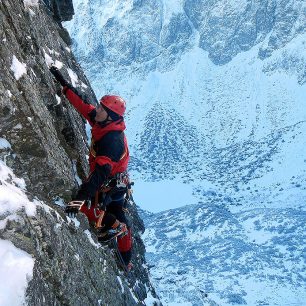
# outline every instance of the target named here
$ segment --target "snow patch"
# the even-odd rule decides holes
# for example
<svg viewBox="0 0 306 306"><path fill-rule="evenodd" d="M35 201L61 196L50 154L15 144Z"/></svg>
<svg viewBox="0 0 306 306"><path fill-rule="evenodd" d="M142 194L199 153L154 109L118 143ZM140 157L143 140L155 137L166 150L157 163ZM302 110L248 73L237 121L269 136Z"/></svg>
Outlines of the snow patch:
<svg viewBox="0 0 306 306"><path fill-rule="evenodd" d="M54 66L58 68L59 69L61 69L63 67L63 63L57 60L54 62Z"/></svg>
<svg viewBox="0 0 306 306"><path fill-rule="evenodd" d="M8 221L16 221L20 218L17 215L13 214L14 215L10 215L5 218L6 219L0 220L0 229L5 229Z"/></svg>
<svg viewBox="0 0 306 306"><path fill-rule="evenodd" d="M74 88L75 86L76 88L76 84L78 83L78 77L76 73L69 68L67 70L69 76L71 80L71 82Z"/></svg>
<svg viewBox="0 0 306 306"><path fill-rule="evenodd" d="M82 82L81 83L81 87L86 90L88 87L87 85Z"/></svg>
<svg viewBox="0 0 306 306"><path fill-rule="evenodd" d="M97 248L100 248L100 244L96 243L95 242L92 237L92 235L90 231L89 230L85 230L84 232L88 238L91 244Z"/></svg>
<svg viewBox="0 0 306 306"><path fill-rule="evenodd" d="M52 57L45 52L44 53L45 61L48 67L51 67L53 65L53 61Z"/></svg>
<svg viewBox="0 0 306 306"><path fill-rule="evenodd" d="M57 104L55 105L59 105L61 103L61 99L56 93L55 97L57 101Z"/></svg>
<svg viewBox="0 0 306 306"><path fill-rule="evenodd" d="M118 281L121 287L121 293L123 294L125 290L124 291L124 287L121 279L118 275L117 277Z"/></svg>
<svg viewBox="0 0 306 306"><path fill-rule="evenodd" d="M39 0L24 0L23 3L24 1L24 5L26 8L31 7L38 7L39 3Z"/></svg>
<svg viewBox="0 0 306 306"><path fill-rule="evenodd" d="M21 130L23 127L21 123L16 124L13 128L13 130Z"/></svg>
<svg viewBox="0 0 306 306"><path fill-rule="evenodd" d="M159 303L160 301L152 296L152 295L151 291L148 291L147 294L147 296L145 300L144 299L145 305L152 306L159 305Z"/></svg>
<svg viewBox="0 0 306 306"><path fill-rule="evenodd" d="M11 144L4 138L0 138L0 150L3 149L11 149Z"/></svg>
<svg viewBox="0 0 306 306"><path fill-rule="evenodd" d="M178 229L174 229L176 230L170 232L166 232L165 234L167 237L168 238L174 238L180 235L181 234L179 230Z"/></svg>
<svg viewBox="0 0 306 306"><path fill-rule="evenodd" d="M61 69L63 67L63 63L58 60L53 60L53 58L48 54L44 51L45 61L48 67L55 66L56 68ZM54 50L50 50L51 49L47 48L48 49L50 53L51 54L55 54Z"/></svg>
<svg viewBox="0 0 306 306"><path fill-rule="evenodd" d="M57 197L59 198L54 199L54 204L59 205L57 206L65 207L65 201L61 198Z"/></svg>
<svg viewBox="0 0 306 306"><path fill-rule="evenodd" d="M182 0L164 0L162 1L163 5L163 13L164 23L168 23L173 15L176 15L184 12L183 7L184 1Z"/></svg>
<svg viewBox="0 0 306 306"><path fill-rule="evenodd" d="M11 67L10 68L14 73L15 79L18 80L27 72L26 68L26 64L23 63L19 61L15 55L14 54L12 61Z"/></svg>
<svg viewBox="0 0 306 306"><path fill-rule="evenodd" d="M260 222L260 218L254 217L256 218L251 218L246 220L242 222L241 223L245 230L245 233L249 240L258 244L264 244L272 240L273 238L278 236L277 233L273 233L269 231L262 229L256 229L256 222Z"/></svg>
<svg viewBox="0 0 306 306"><path fill-rule="evenodd" d="M72 161L73 165L73 170L75 181L78 183L79 187L82 183L82 180L81 179L78 175L77 170L77 160L74 160Z"/></svg>
<svg viewBox="0 0 306 306"><path fill-rule="evenodd" d="M3 215L9 213L13 214L21 209L25 209L25 211L28 216L34 216L36 213L36 207L41 205L40 201L35 200L32 202L28 199L25 193L25 188L26 186L24 180L16 177L10 168L5 165L1 160L0 162L0 183L1 181L0 190L0 215Z"/></svg>
<svg viewBox="0 0 306 306"><path fill-rule="evenodd" d="M69 222L73 222L76 228L79 228L80 224L80 223L76 217L72 218L71 218L67 216L67 220L68 218Z"/></svg>
<svg viewBox="0 0 306 306"><path fill-rule="evenodd" d="M0 304L4 306L17 306L25 304L25 295L28 282L32 279L33 275L34 259L27 253L15 247L10 241L4 240L0 240L0 273L1 277L0 284Z"/></svg>

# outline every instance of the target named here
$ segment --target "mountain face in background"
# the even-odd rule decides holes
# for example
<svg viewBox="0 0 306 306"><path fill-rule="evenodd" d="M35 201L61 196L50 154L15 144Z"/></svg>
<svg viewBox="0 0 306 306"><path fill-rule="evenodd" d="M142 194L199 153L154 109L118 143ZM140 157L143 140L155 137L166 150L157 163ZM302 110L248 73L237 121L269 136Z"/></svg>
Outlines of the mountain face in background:
<svg viewBox="0 0 306 306"><path fill-rule="evenodd" d="M271 193L270 183L282 184L284 189L291 189L297 185L296 178L301 175L305 177L304 146L305 116L305 80L306 75L305 60L305 3L301 1L284 2L266 1L225 1L178 1L174 3L150 1L85 1L77 0L73 3L78 16L65 25L71 34L75 53L85 70L98 96L111 92L121 94L128 102L128 133L132 156L131 168L147 180L178 179L200 185L194 190L203 189L203 185L213 185L213 189L239 199L243 188L247 196L257 196L256 189L266 190L265 197ZM270 178L261 183L263 175Z"/></svg>
<svg viewBox="0 0 306 306"><path fill-rule="evenodd" d="M147 229L144 236L147 248L147 258L153 266L151 272L164 303L176 302L185 305L241 304L258 305L299 305L306 299L305 293L299 289L305 287L306 258L303 254L305 242L306 154L306 48L306 1L171 1L113 1L73 0L77 18L65 24L71 36L75 53L99 97L110 92L120 94L128 101L127 126L132 158L131 169L136 182L135 194L146 191L137 190L137 181L158 182L170 180L192 186L193 193L188 206L158 214L143 214Z"/></svg>
<svg viewBox="0 0 306 306"><path fill-rule="evenodd" d="M115 69L119 72L130 72L133 66L133 74L141 71L146 74L151 71L167 71L179 61L184 53L192 47L197 46L208 53L209 58L217 65L228 63L238 54L252 49L255 45L260 44L257 54L260 59L264 59L272 55L274 51L284 47L298 35L305 33L305 1L249 1L245 0L239 1L203 1L182 0L172 1L135 1L129 0L117 2L112 2L107 0L97 1L90 1L74 0L75 9L82 13L68 25L71 30L75 48L80 59L95 80L96 73L103 73L107 70ZM305 82L305 74L300 70L301 82ZM125 76L114 75L119 79Z"/></svg>

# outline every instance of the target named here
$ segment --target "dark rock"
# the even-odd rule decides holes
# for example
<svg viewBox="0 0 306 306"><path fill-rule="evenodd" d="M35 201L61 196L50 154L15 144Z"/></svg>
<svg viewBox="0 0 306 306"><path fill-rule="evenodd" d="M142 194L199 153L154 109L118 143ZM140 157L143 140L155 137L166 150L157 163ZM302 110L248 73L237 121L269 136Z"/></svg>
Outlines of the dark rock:
<svg viewBox="0 0 306 306"><path fill-rule="evenodd" d="M72 0L43 0L43 1L48 8L53 14L54 18L59 21L66 21L71 20L74 14L74 10Z"/></svg>

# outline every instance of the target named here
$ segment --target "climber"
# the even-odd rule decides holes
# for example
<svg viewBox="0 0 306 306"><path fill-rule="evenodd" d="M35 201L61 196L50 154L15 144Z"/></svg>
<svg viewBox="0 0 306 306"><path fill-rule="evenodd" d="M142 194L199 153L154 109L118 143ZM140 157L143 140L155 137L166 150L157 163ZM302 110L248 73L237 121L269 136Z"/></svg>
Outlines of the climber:
<svg viewBox="0 0 306 306"><path fill-rule="evenodd" d="M92 128L91 131L92 137L89 158L90 173L86 180L82 183L75 197L66 207L65 212L69 214L76 214L80 211L86 215L90 223L96 227L98 239L101 242L108 241L114 237L117 237L118 248L122 258L127 267L131 267L130 259L131 261L132 242L131 229L127 221L124 208L125 196L129 182L127 171L127 167L129 159L129 153L126 138L124 132L125 128L124 117L126 106L125 102L120 96L108 95L102 97L99 104L95 107L82 99L74 87L65 80L61 73L56 67L52 66L50 71L58 82L63 86L63 92L67 99L82 116L88 121Z"/></svg>

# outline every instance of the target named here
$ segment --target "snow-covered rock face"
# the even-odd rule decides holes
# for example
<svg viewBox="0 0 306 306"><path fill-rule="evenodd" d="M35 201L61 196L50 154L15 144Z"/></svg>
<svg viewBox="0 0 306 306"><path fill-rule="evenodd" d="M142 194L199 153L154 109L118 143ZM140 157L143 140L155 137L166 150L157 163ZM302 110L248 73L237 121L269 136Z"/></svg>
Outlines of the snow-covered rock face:
<svg viewBox="0 0 306 306"><path fill-rule="evenodd" d="M237 213L232 213L221 204L210 202L168 211L151 216L146 216L147 229L143 236L146 244L147 257L150 264L152 277L162 298L163 303L167 304L175 301L179 305L299 305L303 305L306 299L305 286L305 278L306 260L304 255L306 238L305 231L306 213L299 210L289 209L255 209Z"/></svg>
<svg viewBox="0 0 306 306"><path fill-rule="evenodd" d="M118 281L119 275L113 256L108 247L99 245L94 236L88 231L88 223L84 217L78 220L66 218L62 211L54 207L52 208L41 201L28 199L24 180L16 177L12 171L0 160L0 260L1 281L0 292L1 305L6 306L33 305L99 305L99 299L108 304L137 305L131 294L127 283L122 275L122 280ZM92 287L88 288L89 282L93 282ZM120 295L123 289L125 293Z"/></svg>
<svg viewBox="0 0 306 306"><path fill-rule="evenodd" d="M223 64L228 62L239 53L250 49L257 44L266 40L258 51L258 55L261 59L268 57L276 50L284 46L299 34L305 32L305 4L304 0L280 1L269 0L261 1L232 1L216 0L208 1L204 0L196 1L191 0L165 1L141 1L135 0L113 1L74 0L76 11L81 12L68 26L74 40L74 44L77 55L89 69L93 64L96 68L91 72L96 73L100 70L116 68L120 73L124 67L129 66L142 70L166 70L173 66L188 47L194 44L197 37L196 45L208 52L211 60L216 64Z"/></svg>
<svg viewBox="0 0 306 306"><path fill-rule="evenodd" d="M0 17L1 21L0 34L1 43L0 52L0 246L0 306L35 305L136 305L147 297L153 304L155 293L149 281L144 258L144 246L139 235L144 229L135 207L131 208L130 215L134 236L134 251L133 258L135 278L128 281L116 264L113 254L109 247L98 244L84 216L73 220L66 217L61 206L71 200L72 191L88 173L88 163L87 158L88 148L84 122L61 93L61 86L55 81L49 70L50 65L54 65L60 69L67 80L78 88L92 104L96 104L96 98L87 80L75 59L67 43L69 36L58 21L70 19L73 9L71 1L7 0L0 2Z"/></svg>
<svg viewBox="0 0 306 306"><path fill-rule="evenodd" d="M264 1L230 0L216 0L208 1L202 0L198 1L186 0L184 7L185 11L200 34L199 46L209 52L209 56L215 64L223 64L228 62L239 53L250 49L259 42L261 42L267 37L267 42L260 47L258 54L261 59L271 56L272 52L284 46L298 34L305 32L305 1L280 1L268 0Z"/></svg>
<svg viewBox="0 0 306 306"><path fill-rule="evenodd" d="M1 119L0 126L1 136L11 143L13 153L6 156L6 160L9 166L13 168L17 175L24 178L28 186L36 195L44 198L61 197L70 198L71 191L76 185L71 159L74 159L78 166L80 176L87 172L86 151L86 135L82 129L83 123L79 116L65 103L59 102L60 88L56 86L48 69L51 64L63 67L63 62L70 66L79 75L80 81L87 83L86 79L59 34L64 32L59 25L55 23L45 5L38 1L21 1L17 4L13 1L0 2L1 12L1 19L5 29L1 35L1 45L0 54L1 58L0 109ZM92 91L88 88L86 92L95 102L95 97ZM0 152L0 156L5 156L6 152Z"/></svg>

